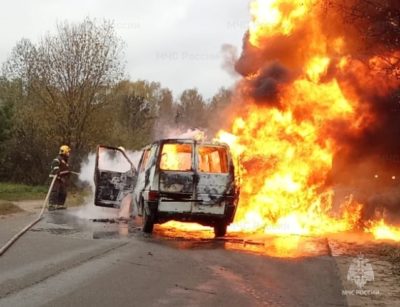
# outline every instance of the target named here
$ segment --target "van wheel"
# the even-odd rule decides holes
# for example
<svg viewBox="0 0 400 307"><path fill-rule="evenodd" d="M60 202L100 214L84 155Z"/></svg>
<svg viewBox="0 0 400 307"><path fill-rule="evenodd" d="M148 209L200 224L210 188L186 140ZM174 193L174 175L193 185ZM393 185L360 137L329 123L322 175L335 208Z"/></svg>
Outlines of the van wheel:
<svg viewBox="0 0 400 307"><path fill-rule="evenodd" d="M215 237L221 237L225 236L227 231L227 227L228 225L224 222L217 222L214 226L214 231Z"/></svg>
<svg viewBox="0 0 400 307"><path fill-rule="evenodd" d="M143 232L151 234L153 232L154 224L154 218L152 215L148 215L146 211L147 210L142 210L144 211L143 214Z"/></svg>

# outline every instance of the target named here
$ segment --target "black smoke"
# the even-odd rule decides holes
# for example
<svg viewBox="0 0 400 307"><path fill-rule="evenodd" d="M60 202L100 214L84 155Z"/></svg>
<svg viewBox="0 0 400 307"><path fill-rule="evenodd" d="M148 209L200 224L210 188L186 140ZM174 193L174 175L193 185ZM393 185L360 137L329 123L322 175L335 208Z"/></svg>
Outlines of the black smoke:
<svg viewBox="0 0 400 307"><path fill-rule="evenodd" d="M290 78L289 70L278 62L273 62L270 64L265 66L257 76L249 82L250 87L251 95L257 103L275 103L275 104L279 102L278 97L279 91L279 87L289 82Z"/></svg>

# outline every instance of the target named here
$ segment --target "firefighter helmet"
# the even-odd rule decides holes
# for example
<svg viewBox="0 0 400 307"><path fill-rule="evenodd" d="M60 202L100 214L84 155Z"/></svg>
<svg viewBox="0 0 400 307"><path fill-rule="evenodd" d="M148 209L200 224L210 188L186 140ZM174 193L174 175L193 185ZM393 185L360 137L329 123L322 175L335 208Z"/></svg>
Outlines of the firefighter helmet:
<svg viewBox="0 0 400 307"><path fill-rule="evenodd" d="M60 147L59 154L62 155L66 155L68 156L70 154L71 148L67 145L63 145Z"/></svg>

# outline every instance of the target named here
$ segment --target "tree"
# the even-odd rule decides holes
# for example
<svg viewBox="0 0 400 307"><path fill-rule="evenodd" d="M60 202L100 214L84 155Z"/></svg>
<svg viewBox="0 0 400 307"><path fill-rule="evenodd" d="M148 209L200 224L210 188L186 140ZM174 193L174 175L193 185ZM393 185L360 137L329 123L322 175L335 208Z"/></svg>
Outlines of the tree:
<svg viewBox="0 0 400 307"><path fill-rule="evenodd" d="M208 126L210 135L213 135L221 129L227 124L230 124L229 118L233 112L229 112L228 109L232 104L232 92L228 89L222 87L218 91L212 98L210 103L207 107L207 112Z"/></svg>
<svg viewBox="0 0 400 307"><path fill-rule="evenodd" d="M14 49L11 57L4 66L4 72L8 79L22 79L24 89L29 97L27 104L31 106L33 113L40 109L46 116L44 120L48 127L53 133L54 144L60 144L65 143L71 145L76 155L88 150L88 142L91 118L96 111L104 106L110 87L118 81L123 75L123 65L120 59L122 51L122 44L120 40L115 34L112 23L105 21L99 24L87 18L82 23L76 24L63 23L57 25L57 31L55 35L48 35L36 45L32 44L29 40L21 40ZM32 117L32 121L37 125L42 127L44 123L38 121L36 117Z"/></svg>
<svg viewBox="0 0 400 307"><path fill-rule="evenodd" d="M0 178L10 180L12 173L12 160L10 154L10 142L12 138L12 132L14 124L13 119L14 119L15 107L18 102L22 97L21 83L17 79L13 82L9 81L4 78L0 78Z"/></svg>
<svg viewBox="0 0 400 307"><path fill-rule="evenodd" d="M12 125L12 120L13 112L16 96L18 92L19 84L18 82L10 82L4 78L0 78L0 147L10 136L10 132Z"/></svg>
<svg viewBox="0 0 400 307"><path fill-rule="evenodd" d="M103 140L107 139L111 144L120 145L133 150L139 149L150 142L163 136L162 133L173 117L172 94L169 89L161 87L160 83L141 80L131 82L126 80L120 82L111 91L107 105L102 112L104 115L100 114L96 115L100 124L106 128Z"/></svg>
<svg viewBox="0 0 400 307"><path fill-rule="evenodd" d="M174 130L178 124L175 121L176 109L176 105L174 104L172 91L166 88L162 88L159 94L158 109L157 121L155 123L154 138L157 139L169 136L170 129Z"/></svg>
<svg viewBox="0 0 400 307"><path fill-rule="evenodd" d="M397 0L355 0L351 1L345 0L325 0L329 5L339 12L342 17L345 24L350 24L358 32L358 36L362 38L363 42L362 46L363 50L359 50L361 54L370 54L375 55L381 59L380 65L372 67L371 68L382 70L396 78L400 78L400 56L399 52L400 46L400 2Z"/></svg>
<svg viewBox="0 0 400 307"><path fill-rule="evenodd" d="M205 112L206 108L205 102L202 96L196 88L183 91L179 99L179 103L177 107L176 118L176 122L183 128L206 128L206 116Z"/></svg>

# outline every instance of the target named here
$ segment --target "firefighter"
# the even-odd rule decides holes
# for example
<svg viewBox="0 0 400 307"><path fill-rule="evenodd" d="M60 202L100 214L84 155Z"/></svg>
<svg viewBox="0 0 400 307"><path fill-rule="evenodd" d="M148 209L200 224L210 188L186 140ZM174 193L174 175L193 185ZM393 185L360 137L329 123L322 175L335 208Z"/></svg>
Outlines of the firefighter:
<svg viewBox="0 0 400 307"><path fill-rule="evenodd" d="M65 202L67 195L67 185L70 174L68 162L69 154L70 156L71 148L67 145L62 145L59 151L59 155L52 161L51 168L51 174L49 175L58 176L55 182L49 198L49 210L61 209L65 209Z"/></svg>

